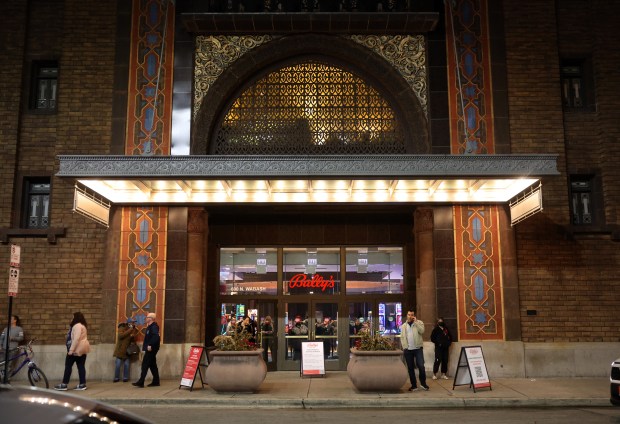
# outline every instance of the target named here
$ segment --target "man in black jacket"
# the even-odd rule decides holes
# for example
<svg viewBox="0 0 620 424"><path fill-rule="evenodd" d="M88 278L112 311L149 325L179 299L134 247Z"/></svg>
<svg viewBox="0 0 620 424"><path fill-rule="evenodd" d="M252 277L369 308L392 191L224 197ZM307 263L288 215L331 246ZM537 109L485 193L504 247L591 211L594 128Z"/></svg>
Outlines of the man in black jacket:
<svg viewBox="0 0 620 424"><path fill-rule="evenodd" d="M144 387L144 381L149 368L153 377L152 382L147 386L151 387L160 385L159 373L156 360L156 356L160 346L160 330L158 325L155 321L156 317L156 313L147 313L146 322L147 325L142 350L144 353L141 370L141 374L139 380L131 384L140 388Z"/></svg>

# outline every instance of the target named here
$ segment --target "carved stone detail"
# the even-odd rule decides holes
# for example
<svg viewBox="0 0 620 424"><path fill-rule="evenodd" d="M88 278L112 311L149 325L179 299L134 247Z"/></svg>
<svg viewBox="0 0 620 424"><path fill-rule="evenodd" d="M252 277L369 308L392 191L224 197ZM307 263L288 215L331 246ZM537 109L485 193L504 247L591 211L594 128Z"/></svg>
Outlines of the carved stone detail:
<svg viewBox="0 0 620 424"><path fill-rule="evenodd" d="M194 96L194 107L193 112L195 117L197 112L200 108L202 100L212 85L228 66L245 54L249 51L271 40L272 36L267 35L259 36L200 36L196 37L195 57Z"/></svg>
<svg viewBox="0 0 620 424"><path fill-rule="evenodd" d="M59 177L128 177L137 176L150 178L169 177L219 178L224 177L272 177L283 176L301 178L330 177L357 177L364 178L381 176L400 177L441 177L445 178L473 176L482 177L501 177L559 175L557 168L557 155L366 155L334 156L153 156L76 156L60 155Z"/></svg>
<svg viewBox="0 0 620 424"><path fill-rule="evenodd" d="M390 63L403 77L407 82L419 100L426 116L428 117L427 84L426 61L425 40L424 36L420 35L413 36L407 35L392 36L360 35L353 35L348 37L353 41L366 47L378 54Z"/></svg>

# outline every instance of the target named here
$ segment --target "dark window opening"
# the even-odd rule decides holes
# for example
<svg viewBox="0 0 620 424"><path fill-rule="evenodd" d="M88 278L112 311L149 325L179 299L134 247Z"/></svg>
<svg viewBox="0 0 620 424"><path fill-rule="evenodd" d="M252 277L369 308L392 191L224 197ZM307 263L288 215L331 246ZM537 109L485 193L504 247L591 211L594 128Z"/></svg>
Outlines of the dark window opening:
<svg viewBox="0 0 620 424"><path fill-rule="evenodd" d="M573 176L570 183L572 204L572 219L573 225L592 225L594 222L594 207L596 206L593 201L593 178L590 176Z"/></svg>
<svg viewBox="0 0 620 424"><path fill-rule="evenodd" d="M50 205L50 178L41 177L25 179L24 187L25 199L23 211L23 227L31 229L43 229L49 227Z"/></svg>
<svg viewBox="0 0 620 424"><path fill-rule="evenodd" d="M57 61L40 61L33 63L30 109L42 111L55 111L57 106L57 91L58 69Z"/></svg>
<svg viewBox="0 0 620 424"><path fill-rule="evenodd" d="M594 84L589 62L584 59L567 59L561 61L561 85L563 108L570 110L582 110L594 108L594 92L593 88Z"/></svg>

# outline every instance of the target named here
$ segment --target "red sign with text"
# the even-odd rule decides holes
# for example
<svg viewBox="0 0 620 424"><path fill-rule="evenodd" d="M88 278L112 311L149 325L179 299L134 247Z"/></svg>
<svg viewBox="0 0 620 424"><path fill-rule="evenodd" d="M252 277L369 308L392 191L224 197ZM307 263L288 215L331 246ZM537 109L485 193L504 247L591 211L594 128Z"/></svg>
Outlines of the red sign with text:
<svg viewBox="0 0 620 424"><path fill-rule="evenodd" d="M181 381L181 385L191 387L193 386L194 379L202 358L204 347L200 346L192 346L190 351L184 371L182 377Z"/></svg>
<svg viewBox="0 0 620 424"><path fill-rule="evenodd" d="M290 289L300 288L313 289L321 289L322 293L327 289L333 289L335 286L335 282L332 275L330 275L329 279L326 279L322 276L318 274L313 275L311 279L305 274L295 274L289 281L288 285Z"/></svg>

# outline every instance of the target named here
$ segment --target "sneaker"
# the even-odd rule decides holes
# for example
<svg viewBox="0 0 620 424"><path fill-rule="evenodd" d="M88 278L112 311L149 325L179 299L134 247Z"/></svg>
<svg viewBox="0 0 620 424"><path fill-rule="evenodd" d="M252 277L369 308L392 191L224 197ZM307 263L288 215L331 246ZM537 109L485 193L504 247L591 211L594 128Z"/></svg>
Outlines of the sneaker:
<svg viewBox="0 0 620 424"><path fill-rule="evenodd" d="M411 392L415 392L419 390L417 387L413 387L413 386L408 389Z"/></svg>
<svg viewBox="0 0 620 424"><path fill-rule="evenodd" d="M121 380L117 378L118 379L114 379L113 382L114 383L118 382Z"/></svg>
<svg viewBox="0 0 620 424"><path fill-rule="evenodd" d="M86 384L80 384L73 390L82 391L87 389L87 388Z"/></svg>
<svg viewBox="0 0 620 424"><path fill-rule="evenodd" d="M422 389L426 391L430 390L429 389L429 386L425 384L421 384Z"/></svg>
<svg viewBox="0 0 620 424"><path fill-rule="evenodd" d="M433 375L432 378L433 380L437 380L437 376L435 375Z"/></svg>
<svg viewBox="0 0 620 424"><path fill-rule="evenodd" d="M54 390L65 391L67 391L67 385L62 383L55 386L54 385Z"/></svg>
<svg viewBox="0 0 620 424"><path fill-rule="evenodd" d="M450 378L445 374L444 373L441 377L442 379L447 380Z"/></svg>

